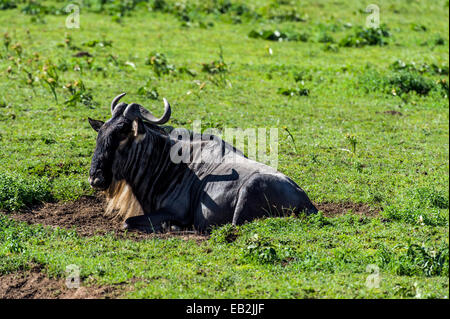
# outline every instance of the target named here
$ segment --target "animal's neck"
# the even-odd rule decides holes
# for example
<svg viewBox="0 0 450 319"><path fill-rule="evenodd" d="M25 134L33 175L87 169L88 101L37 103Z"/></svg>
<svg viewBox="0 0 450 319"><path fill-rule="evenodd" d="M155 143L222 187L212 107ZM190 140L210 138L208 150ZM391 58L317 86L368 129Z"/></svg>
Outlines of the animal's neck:
<svg viewBox="0 0 450 319"><path fill-rule="evenodd" d="M167 135L153 130L147 127L145 139L140 142L133 145L129 154L127 163L124 166L124 177L127 183L131 188L135 196L139 202L146 210L153 209L157 206L158 195L166 193L173 179L174 174L183 168L170 160L170 150L173 143Z"/></svg>

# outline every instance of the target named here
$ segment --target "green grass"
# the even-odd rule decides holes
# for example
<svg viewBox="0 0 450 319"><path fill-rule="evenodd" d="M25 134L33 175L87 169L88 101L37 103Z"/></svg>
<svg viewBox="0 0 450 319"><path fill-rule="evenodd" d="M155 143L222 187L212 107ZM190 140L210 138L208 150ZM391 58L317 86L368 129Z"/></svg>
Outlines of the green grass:
<svg viewBox="0 0 450 319"><path fill-rule="evenodd" d="M163 96L170 101L173 108L171 125L192 129L192 121L202 119L203 128L254 127L279 127L279 170L294 179L315 202L357 202L383 208L382 216L390 221L382 223L380 218L369 218L362 223L349 217L330 219L269 219L242 226L236 241L227 244L220 241L229 226L219 229L210 240L199 245L177 239L153 239L137 243L111 237L80 238L73 232L47 230L36 226L21 225L1 219L0 237L9 239L0 242L0 272L15 271L38 262L52 276L63 276L66 264L79 263L86 282L98 284L126 283L135 286L129 297L199 297L350 298L355 297L396 298L417 296L417 286L421 297L448 297L449 148L448 59L449 50L448 1L411 2L406 1L379 1L381 23L390 33L381 36L363 29L366 20L365 5L359 1L336 2L330 1L255 1L228 6L226 1L194 1L178 7L174 1L143 1L135 7L121 7L118 0L101 9L94 0L81 9L81 29L65 29L64 1L41 1L39 9L25 1L0 1L0 210L13 210L42 201L75 199L84 194L93 194L86 180L96 136L86 118L108 119L110 99L122 92L128 92L126 102L136 101L161 115ZM379 265L382 276L381 289L369 290L365 285L367 264ZM288 41L280 42L248 37L252 30L280 31L289 35ZM433 250L448 254L441 273L436 273L439 262L430 257ZM157 54L166 58L155 65L148 61ZM88 51L93 57L73 57L79 51ZM356 45L355 39L367 39L365 46ZM401 116L385 113L392 110L402 112Z"/></svg>

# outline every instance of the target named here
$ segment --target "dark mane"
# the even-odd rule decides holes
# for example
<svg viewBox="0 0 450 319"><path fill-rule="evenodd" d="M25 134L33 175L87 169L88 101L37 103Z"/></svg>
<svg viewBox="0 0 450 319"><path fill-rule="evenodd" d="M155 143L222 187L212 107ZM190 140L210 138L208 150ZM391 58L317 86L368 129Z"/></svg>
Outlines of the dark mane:
<svg viewBox="0 0 450 319"><path fill-rule="evenodd" d="M144 121L145 126L150 129L154 131L155 131L167 136L171 133L174 128L171 126L166 125L160 126Z"/></svg>

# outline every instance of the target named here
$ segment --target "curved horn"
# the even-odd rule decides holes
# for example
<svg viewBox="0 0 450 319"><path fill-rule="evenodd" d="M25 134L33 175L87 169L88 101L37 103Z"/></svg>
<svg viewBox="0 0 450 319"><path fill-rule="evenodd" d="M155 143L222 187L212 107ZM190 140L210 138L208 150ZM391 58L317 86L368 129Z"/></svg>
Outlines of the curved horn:
<svg viewBox="0 0 450 319"><path fill-rule="evenodd" d="M171 113L171 109L170 105L164 97L164 104L165 110L163 115L161 118L157 118L150 112L140 105L135 103L129 104L125 110L123 114L125 117L131 120L135 120L138 117L151 123L156 124L165 124L170 119Z"/></svg>
<svg viewBox="0 0 450 319"><path fill-rule="evenodd" d="M111 104L111 112L113 115L114 109L121 98L127 94L125 93L123 93L119 95L114 98Z"/></svg>

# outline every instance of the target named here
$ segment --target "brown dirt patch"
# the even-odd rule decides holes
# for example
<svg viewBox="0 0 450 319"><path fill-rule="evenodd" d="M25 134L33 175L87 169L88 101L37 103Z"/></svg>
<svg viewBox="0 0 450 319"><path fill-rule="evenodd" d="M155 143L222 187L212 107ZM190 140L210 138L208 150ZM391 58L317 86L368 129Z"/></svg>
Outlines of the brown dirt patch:
<svg viewBox="0 0 450 319"><path fill-rule="evenodd" d="M160 234L147 234L140 232L132 232L122 230L122 221L105 215L105 201L103 197L99 196L83 196L79 199L72 202L46 203L36 207L19 212L9 213L8 216L15 220L26 222L29 224L41 224L47 226L58 227L68 229L75 228L78 234L82 236L87 236L102 235L110 233L118 237L139 240L153 238L161 238L178 237L185 240L193 239L198 242L206 240L207 236L199 234L194 231L172 231Z"/></svg>
<svg viewBox="0 0 450 319"><path fill-rule="evenodd" d="M388 111L383 112L386 114L395 115L401 116L404 114L398 111L392 110L390 110Z"/></svg>
<svg viewBox="0 0 450 319"><path fill-rule="evenodd" d="M373 217L378 216L380 209L371 207L366 204L360 203L345 202L343 203L331 203L325 202L323 203L315 204L318 209L323 212L325 217L333 217L343 215L350 212L350 211L355 214L364 216Z"/></svg>
<svg viewBox="0 0 450 319"><path fill-rule="evenodd" d="M111 287L89 287L81 285L79 288L68 289L64 280L60 280L50 279L36 268L26 272L18 272L0 276L0 299L89 299L114 298L118 296L120 291Z"/></svg>
<svg viewBox="0 0 450 319"><path fill-rule="evenodd" d="M381 113L392 115L396 115L401 116L404 114L400 112L395 110L387 110L389 111L385 111ZM376 112L379 113L381 112Z"/></svg>
<svg viewBox="0 0 450 319"><path fill-rule="evenodd" d="M78 233L83 236L96 235L102 235L109 232L115 233L121 226L120 222L104 215L104 201L100 198L92 196L84 196L75 202L46 203L28 210L10 214L9 216L18 221L24 221L30 224L41 224L49 226L59 227L69 229L75 226Z"/></svg>

